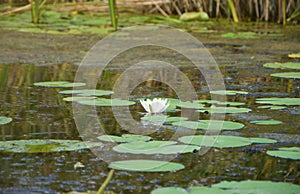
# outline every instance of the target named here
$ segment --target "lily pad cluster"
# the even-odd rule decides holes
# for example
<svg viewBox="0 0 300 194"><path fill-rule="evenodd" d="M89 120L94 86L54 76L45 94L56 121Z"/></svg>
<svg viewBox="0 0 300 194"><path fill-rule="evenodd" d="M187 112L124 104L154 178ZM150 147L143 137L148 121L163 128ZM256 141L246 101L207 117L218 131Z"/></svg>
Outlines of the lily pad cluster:
<svg viewBox="0 0 300 194"><path fill-rule="evenodd" d="M290 194L294 194L298 193L300 189L299 185L283 182L276 182L260 180L247 180L243 181L223 181L219 183L214 184L210 187L193 186L186 189L179 187L163 187L153 190L150 194L167 194L171 193L176 194L195 194L199 193L204 194L250 194L256 193L275 194L283 194L281 193Z"/></svg>

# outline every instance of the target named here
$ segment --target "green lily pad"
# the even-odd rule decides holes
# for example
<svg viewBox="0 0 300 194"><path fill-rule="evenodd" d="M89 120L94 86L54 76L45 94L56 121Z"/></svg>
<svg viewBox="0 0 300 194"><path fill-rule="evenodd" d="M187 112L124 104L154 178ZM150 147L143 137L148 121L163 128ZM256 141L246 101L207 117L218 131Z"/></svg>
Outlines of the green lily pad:
<svg viewBox="0 0 300 194"><path fill-rule="evenodd" d="M298 62L299 63L294 62L280 63L274 62L276 63L267 63L263 65L264 67L271 68L289 69L300 69L300 63Z"/></svg>
<svg viewBox="0 0 300 194"><path fill-rule="evenodd" d="M107 167L112 168L118 170L134 171L143 172L161 172L176 171L180 170L185 168L184 167L182 164L171 162L166 161L150 160L125 160L121 161L118 161L110 163L111 164Z"/></svg>
<svg viewBox="0 0 300 194"><path fill-rule="evenodd" d="M293 54L288 54L288 57L290 58L294 58L297 59L295 58L299 59L300 57L300 53L291 53Z"/></svg>
<svg viewBox="0 0 300 194"><path fill-rule="evenodd" d="M199 109L204 108L204 105L197 102L182 102L176 106L183 108L195 109Z"/></svg>
<svg viewBox="0 0 300 194"><path fill-rule="evenodd" d="M136 104L134 103L136 102L126 100L114 99L109 99L101 98L97 98L99 99L95 99L87 100L77 101L78 103L86 105L99 106L128 106Z"/></svg>
<svg viewBox="0 0 300 194"><path fill-rule="evenodd" d="M289 148L281 147L283 148L278 148L278 150L271 150L267 151L267 154L271 156L283 158L296 160L300 160L300 147L287 147Z"/></svg>
<svg viewBox="0 0 300 194"><path fill-rule="evenodd" d="M74 96L70 97L63 98L64 101L70 102L74 102L78 101L87 100L95 99L97 97L91 97L93 96L87 97L76 97L78 96L74 97L76 96L72 97Z"/></svg>
<svg viewBox="0 0 300 194"><path fill-rule="evenodd" d="M50 152L71 151L82 149L87 149L93 147L99 147L103 145L102 143L98 142L84 142L76 140L68 140L50 139L46 140L38 139L32 139L30 140L18 140L4 141L0 141L0 151L8 152L27 153L33 153Z"/></svg>
<svg viewBox="0 0 300 194"><path fill-rule="evenodd" d="M178 187L164 187L156 189L152 191L151 190L151 194L189 194L189 191L188 193L185 189Z"/></svg>
<svg viewBox="0 0 300 194"><path fill-rule="evenodd" d="M11 122L12 120L13 119L8 117L2 116L0 116L0 125L3 125Z"/></svg>
<svg viewBox="0 0 300 194"><path fill-rule="evenodd" d="M214 91L210 91L211 94L227 95L232 95L241 94L246 95L249 93L244 91L229 90L216 90Z"/></svg>
<svg viewBox="0 0 300 194"><path fill-rule="evenodd" d="M232 192L225 190L217 188L205 187L196 186L194 187L189 187L188 190L190 191L189 194L232 194Z"/></svg>
<svg viewBox="0 0 300 194"><path fill-rule="evenodd" d="M51 81L49 82L38 82L34 83L34 86L47 87L60 87L64 88L69 87L75 87L84 86L87 84L78 82L75 83L66 81Z"/></svg>
<svg viewBox="0 0 300 194"><path fill-rule="evenodd" d="M266 144L267 143L268 144L277 143L277 140L265 138L247 138L253 143L257 143Z"/></svg>
<svg viewBox="0 0 300 194"><path fill-rule="evenodd" d="M233 136L221 136L223 135L217 136L208 136L200 135L196 135L194 136L185 136L178 139L179 141L183 143L197 145L201 147L202 146L210 146L220 148L239 147L246 146L252 144L252 143L248 138Z"/></svg>
<svg viewBox="0 0 300 194"><path fill-rule="evenodd" d="M243 128L244 126L243 124L236 122L229 121L213 120L201 120L199 121L189 121L173 122L172 125L176 126L180 126L185 127L191 129L198 129L209 130L207 129L214 130L235 130Z"/></svg>
<svg viewBox="0 0 300 194"><path fill-rule="evenodd" d="M216 104L220 102L216 100L196 100L193 102L201 103L214 104Z"/></svg>
<svg viewBox="0 0 300 194"><path fill-rule="evenodd" d="M85 89L87 90L67 90L61 91L58 93L63 94L75 94L81 96L101 96L113 94L113 91L105 90L91 90Z"/></svg>
<svg viewBox="0 0 300 194"><path fill-rule="evenodd" d="M150 116L145 116L140 119L144 121L155 122L178 122L183 121L188 119L184 117L171 117L164 115L148 115Z"/></svg>
<svg viewBox="0 0 300 194"><path fill-rule="evenodd" d="M233 181L223 181L219 183L215 184L212 185L212 188L216 188L223 189L232 193L239 194L251 194L255 193L260 194L260 193L267 194L294 194L299 193L300 189L300 185L290 184L292 183L278 182L264 181L258 180L260 181L254 180L247 180L245 181L239 181L241 182Z"/></svg>
<svg viewBox="0 0 300 194"><path fill-rule="evenodd" d="M224 105L237 106L241 106L245 104L244 102L217 102L218 105Z"/></svg>
<svg viewBox="0 0 300 194"><path fill-rule="evenodd" d="M258 108L263 109L278 110L284 109L288 107L284 106L281 106L269 105L266 105L262 106L258 106Z"/></svg>
<svg viewBox="0 0 300 194"><path fill-rule="evenodd" d="M227 114L238 113L246 113L251 111L251 109L245 108L229 107L219 107L211 106L213 107L202 110L197 110L200 112L218 113L224 113L222 114L229 113Z"/></svg>
<svg viewBox="0 0 300 194"><path fill-rule="evenodd" d="M282 124L282 121L276 120L252 120L254 121L250 121L250 123L260 125L273 125Z"/></svg>
<svg viewBox="0 0 300 194"><path fill-rule="evenodd" d="M296 79L300 79L300 72L285 72L283 73L275 73L270 75L274 77L287 78Z"/></svg>
<svg viewBox="0 0 300 194"><path fill-rule="evenodd" d="M131 134L124 134L120 137L121 136L108 135L104 135L97 137L99 140L103 141L114 142L123 143L128 142L143 141L147 141L151 140L151 137L147 136Z"/></svg>
<svg viewBox="0 0 300 194"><path fill-rule="evenodd" d="M281 105L293 105L300 106L300 98L282 98L273 97L269 98L258 98L256 101L256 103L263 104Z"/></svg>
<svg viewBox="0 0 300 194"><path fill-rule="evenodd" d="M182 102L178 99L170 98L167 98L167 99L169 103L169 105L167 109L165 110L168 111L172 111L176 110L176 107Z"/></svg>
<svg viewBox="0 0 300 194"><path fill-rule="evenodd" d="M267 36L273 37L276 36L283 36L283 34L260 34L253 32L239 32L237 33L226 33L221 35L221 37L225 38L229 38L246 39L251 39Z"/></svg>
<svg viewBox="0 0 300 194"><path fill-rule="evenodd" d="M124 143L113 147L113 150L119 152L123 153L140 154L177 154L188 153L192 153L199 150L200 148L199 146L183 145L174 145L178 142L170 141L158 141L140 142L134 141L136 142Z"/></svg>

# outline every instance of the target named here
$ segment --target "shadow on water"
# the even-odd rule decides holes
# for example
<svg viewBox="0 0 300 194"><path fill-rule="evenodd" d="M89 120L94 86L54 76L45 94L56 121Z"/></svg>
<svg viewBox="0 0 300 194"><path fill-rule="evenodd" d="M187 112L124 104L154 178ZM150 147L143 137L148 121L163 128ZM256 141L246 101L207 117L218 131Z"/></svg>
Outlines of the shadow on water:
<svg viewBox="0 0 300 194"><path fill-rule="evenodd" d="M141 173L122 171L117 171L107 189L112 190L117 193L142 193L149 192L159 186L175 186L186 187L194 185L209 185L225 180L261 180L284 181L300 184L299 169L299 161L275 158L265 154L267 149L283 146L295 146L300 144L299 123L300 107L292 107L282 110L274 110L258 109L254 99L261 97L299 97L299 80L276 78L271 77L270 74L279 70L262 68L264 60L253 63L249 58L240 62L244 65L236 65L237 56L234 49L239 45L244 45L244 42L225 44L212 43L207 47L213 54L221 52L229 52L228 56L216 56L217 63L224 64L221 68L228 89L249 91L249 95L240 95L228 97L228 101L245 102L245 107L253 109L250 114L226 114L226 120L237 121L246 125L242 130L221 133L226 134L253 137L270 137L279 141L273 145L259 144L238 148L221 149L211 148L205 155L191 154L178 155L173 161L185 164L185 169L174 173ZM14 121L9 124L0 126L0 140L45 138L60 139L81 139L74 123L71 104L62 100L62 96L57 92L64 89L35 87L32 83L40 81L74 80L77 66L64 64L51 66L19 65L0 65L0 115L12 117ZM97 190L105 178L109 170L106 163L97 158L88 150L79 150L81 151L32 154L0 153L1 162L0 171L0 192L6 193L27 192L51 193L77 190L75 191ZM138 57L134 51L116 59L107 67L98 83L98 87L102 89L112 89L114 83L126 68L126 62ZM137 86L130 95L133 100L142 97L176 97L174 90L161 82L153 81L147 81ZM190 77L193 85L201 98L206 99L210 97L206 83L202 79L201 74L179 57L175 59L172 53L168 59L170 63L177 61L181 70ZM118 124L114 118L111 108L97 107L98 117L107 133L119 135L126 132ZM262 118L281 120L283 124L270 127L251 124L248 121ZM167 138L174 132L167 124L151 136L155 139ZM139 121L143 108L138 104L129 109L135 121ZM74 164L79 161L87 167L80 169L74 169ZM254 55L246 47L245 51L236 50L245 54L238 57ZM209 114L200 114L200 119L209 118ZM166 56L158 52L156 57ZM280 58L281 54L272 57ZM179 115L176 113L169 113L173 115ZM137 55L143 55L142 51ZM245 45L250 45L249 41ZM256 47L258 43L253 43ZM268 56L266 61L270 60Z"/></svg>

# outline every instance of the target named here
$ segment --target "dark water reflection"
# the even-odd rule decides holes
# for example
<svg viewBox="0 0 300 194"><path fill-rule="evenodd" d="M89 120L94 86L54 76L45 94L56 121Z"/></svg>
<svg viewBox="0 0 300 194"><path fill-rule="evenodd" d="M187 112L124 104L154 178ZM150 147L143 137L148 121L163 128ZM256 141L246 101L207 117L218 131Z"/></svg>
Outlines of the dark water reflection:
<svg viewBox="0 0 300 194"><path fill-rule="evenodd" d="M252 93L247 96L239 96L229 97L228 100L246 102L245 106L254 110L249 114L234 114L226 116L226 120L240 121L247 126L239 131L223 133L253 137L265 137L271 134L280 142L274 145L255 145L233 149L212 149L204 155L190 154L178 155L173 161L185 164L185 170L174 173L142 173L117 171L108 187L117 193L146 193L159 186L177 186L186 187L194 185L208 185L225 180L246 180L244 179L283 181L300 184L299 171L299 161L295 161L275 158L266 155L265 151L274 147L287 146L296 146L300 144L299 123L299 107L292 107L286 110L274 111L258 109L255 101L256 97L275 96L299 97L299 80L273 78L268 75L276 70L264 69L259 65L250 65L238 68L234 67L227 67L221 68L228 89L246 90ZM63 101L61 95L57 92L63 89L33 87L33 83L39 81L73 80L76 72L76 67L66 64L50 66L18 65L0 65L0 115L12 117L14 121L9 124L0 126L0 140L45 138L70 139L81 139L74 123L71 104ZM0 193L21 191L21 193L37 191L41 193L52 192L97 190L105 178L109 170L106 163L98 158L89 150L82 150L75 152L31 154L0 153ZM155 96L162 97L176 97L175 92L165 84L153 81L148 81L135 88L131 94L131 98ZM97 108L98 117L107 133L119 135L126 132L120 126L113 117L111 108L102 108ZM182 70L191 77L193 84L201 98L209 98L208 89L205 82L201 81L201 76L192 68L185 66ZM118 68L109 67L104 73L98 84L101 89L111 89L113 81L123 72ZM260 118L282 120L284 124L270 127L249 124L249 121ZM170 126L164 126L152 136L158 139L167 138L174 133ZM135 105L129 109L134 119L138 121L143 111L141 105ZM74 169L74 164L79 161L87 166L82 169ZM209 115L202 114L201 118L209 118ZM296 114L291 114L291 109L296 110Z"/></svg>

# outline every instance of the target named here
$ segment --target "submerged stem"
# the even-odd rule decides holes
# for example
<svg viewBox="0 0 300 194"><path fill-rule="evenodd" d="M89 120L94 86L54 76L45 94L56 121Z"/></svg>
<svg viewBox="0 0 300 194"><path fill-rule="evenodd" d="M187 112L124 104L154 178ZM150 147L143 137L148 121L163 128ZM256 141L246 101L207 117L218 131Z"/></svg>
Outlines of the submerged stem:
<svg viewBox="0 0 300 194"><path fill-rule="evenodd" d="M105 189L112 178L114 171L114 169L111 169L107 177L97 192L97 194L103 194L105 190Z"/></svg>

